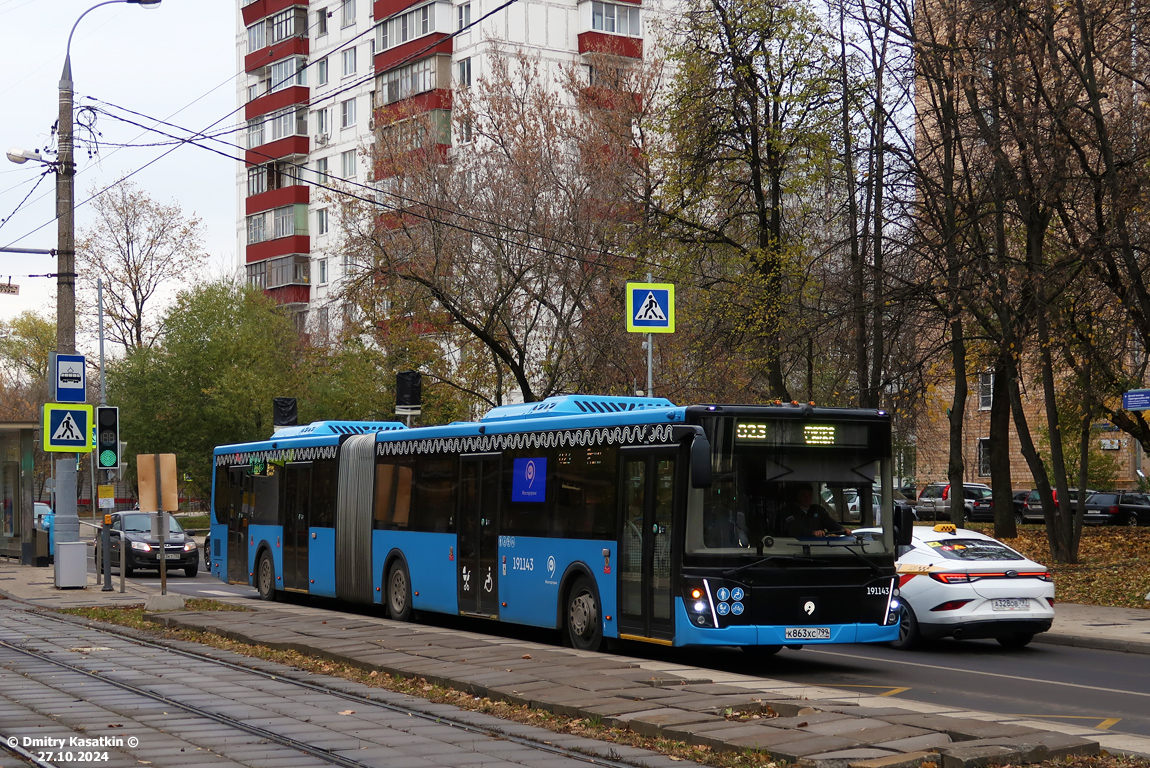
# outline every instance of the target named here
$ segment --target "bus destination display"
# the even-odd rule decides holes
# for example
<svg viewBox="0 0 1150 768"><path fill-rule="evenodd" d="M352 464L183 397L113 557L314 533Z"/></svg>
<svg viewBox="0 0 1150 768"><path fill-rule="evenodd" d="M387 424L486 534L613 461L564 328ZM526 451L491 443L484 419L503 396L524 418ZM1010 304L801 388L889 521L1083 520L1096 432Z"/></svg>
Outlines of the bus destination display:
<svg viewBox="0 0 1150 768"><path fill-rule="evenodd" d="M865 425L857 424L808 424L786 421L765 422L759 421L737 421L735 435L735 443L789 446L865 447L867 443L867 429Z"/></svg>

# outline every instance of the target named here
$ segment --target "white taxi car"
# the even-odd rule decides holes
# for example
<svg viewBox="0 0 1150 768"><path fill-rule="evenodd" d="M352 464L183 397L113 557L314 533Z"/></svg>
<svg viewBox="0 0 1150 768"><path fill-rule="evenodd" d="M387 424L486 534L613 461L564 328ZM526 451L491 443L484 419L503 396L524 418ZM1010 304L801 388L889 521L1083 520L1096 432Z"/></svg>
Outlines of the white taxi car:
<svg viewBox="0 0 1150 768"><path fill-rule="evenodd" d="M1054 586L1052 577L1046 567L1029 559L993 538L971 530L957 530L953 524L940 524L933 527L915 526L911 546L901 548L898 560L900 630L898 639L891 644L897 648L910 648L923 639L950 637L961 639L995 638L1003 647L1020 648L1029 643L1035 634L1049 630L1054 619Z"/></svg>

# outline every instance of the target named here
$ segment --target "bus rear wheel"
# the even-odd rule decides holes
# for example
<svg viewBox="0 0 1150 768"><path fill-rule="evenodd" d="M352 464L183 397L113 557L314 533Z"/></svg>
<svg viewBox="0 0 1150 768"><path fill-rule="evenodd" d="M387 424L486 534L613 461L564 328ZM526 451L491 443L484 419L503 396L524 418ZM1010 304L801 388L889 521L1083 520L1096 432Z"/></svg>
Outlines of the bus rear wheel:
<svg viewBox="0 0 1150 768"><path fill-rule="evenodd" d="M278 598L275 586L276 579L274 563L269 553L265 551L260 556L256 572L256 585L259 596L262 600L274 601Z"/></svg>
<svg viewBox="0 0 1150 768"><path fill-rule="evenodd" d="M582 650L598 651L602 647L603 637L600 606L594 585L586 576L580 576L574 582L568 594L566 617L566 633L572 647Z"/></svg>
<svg viewBox="0 0 1150 768"><path fill-rule="evenodd" d="M390 618L399 621L410 621L412 611L410 581L407 569L401 560L397 559L389 570L386 585L387 607Z"/></svg>

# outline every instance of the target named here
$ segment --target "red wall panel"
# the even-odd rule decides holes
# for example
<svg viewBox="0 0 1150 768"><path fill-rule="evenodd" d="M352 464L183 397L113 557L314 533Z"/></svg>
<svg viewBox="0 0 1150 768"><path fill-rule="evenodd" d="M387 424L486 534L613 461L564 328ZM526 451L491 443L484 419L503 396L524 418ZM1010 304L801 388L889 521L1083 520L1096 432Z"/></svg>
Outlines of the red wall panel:
<svg viewBox="0 0 1150 768"><path fill-rule="evenodd" d="M245 203L247 215L276 208L298 203L306 204L310 202L310 186L301 184L270 191L247 197Z"/></svg>

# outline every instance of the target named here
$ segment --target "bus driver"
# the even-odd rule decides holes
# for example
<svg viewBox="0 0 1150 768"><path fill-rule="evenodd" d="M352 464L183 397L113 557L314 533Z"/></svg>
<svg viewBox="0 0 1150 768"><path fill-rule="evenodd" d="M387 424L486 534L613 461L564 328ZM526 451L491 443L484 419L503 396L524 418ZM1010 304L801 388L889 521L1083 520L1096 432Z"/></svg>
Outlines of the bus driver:
<svg viewBox="0 0 1150 768"><path fill-rule="evenodd" d="M795 500L786 506L783 512L783 528L787 536L798 537L811 536L820 537L846 534L846 530L841 524L834 520L826 509L814 502L814 492L810 483L799 483L795 489Z"/></svg>

